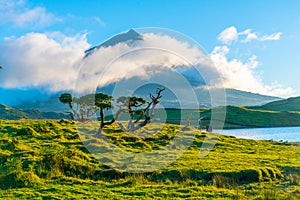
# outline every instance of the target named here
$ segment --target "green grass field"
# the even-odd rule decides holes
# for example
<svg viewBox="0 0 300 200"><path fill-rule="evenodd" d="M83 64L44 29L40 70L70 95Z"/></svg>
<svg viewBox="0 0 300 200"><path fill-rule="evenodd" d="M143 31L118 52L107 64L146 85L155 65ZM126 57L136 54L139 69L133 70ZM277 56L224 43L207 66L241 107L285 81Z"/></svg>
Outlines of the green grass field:
<svg viewBox="0 0 300 200"><path fill-rule="evenodd" d="M300 143L293 143L270 141L261 141L241 139L210 133L205 133L191 128L186 130L188 134L195 133L192 144L179 159L165 167L152 172L142 173L130 173L120 169L114 169L108 166L109 159L114 159L108 157L102 162L96 159L97 155L92 155L83 144L82 139L86 145L99 149L108 148L102 145L102 139L92 137L97 124L93 123L78 124L65 120L56 121L52 120L24 120L16 121L0 120L0 199L7 199L142 199L179 199L183 198L194 199L286 199L294 200L300 199ZM114 125L105 128L104 136L113 144L126 151L135 153L154 152L168 144L182 128L177 125L170 125L151 124L143 130L132 134L122 132ZM200 158L199 153L207 138L217 143L207 157Z"/></svg>

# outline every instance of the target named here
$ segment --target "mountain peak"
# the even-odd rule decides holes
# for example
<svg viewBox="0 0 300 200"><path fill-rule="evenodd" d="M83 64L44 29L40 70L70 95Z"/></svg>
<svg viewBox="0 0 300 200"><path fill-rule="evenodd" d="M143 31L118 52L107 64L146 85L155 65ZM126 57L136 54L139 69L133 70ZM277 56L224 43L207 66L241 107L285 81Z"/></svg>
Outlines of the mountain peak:
<svg viewBox="0 0 300 200"><path fill-rule="evenodd" d="M139 40L143 40L141 35L134 30L132 29L131 28L128 32L122 33L115 36L114 36L108 40L97 46L91 48L85 51L85 58L93 53L93 52L101 47L104 47L113 46L119 43L123 42L127 43L131 43L136 41Z"/></svg>
<svg viewBox="0 0 300 200"><path fill-rule="evenodd" d="M142 36L133 29L131 29L126 33L124 34L127 34L129 36L135 37L139 37Z"/></svg>

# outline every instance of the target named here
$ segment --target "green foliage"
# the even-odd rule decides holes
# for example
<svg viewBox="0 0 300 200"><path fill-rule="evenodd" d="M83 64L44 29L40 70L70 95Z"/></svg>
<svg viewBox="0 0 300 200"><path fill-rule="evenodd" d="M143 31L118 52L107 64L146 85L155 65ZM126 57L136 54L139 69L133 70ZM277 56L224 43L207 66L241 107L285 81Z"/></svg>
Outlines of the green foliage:
<svg viewBox="0 0 300 200"><path fill-rule="evenodd" d="M112 102L113 98L113 97L107 94L103 93L96 93L94 96L94 103L96 107L104 109L109 109L113 108Z"/></svg>
<svg viewBox="0 0 300 200"><path fill-rule="evenodd" d="M94 115L97 111L97 99L96 99L98 94L89 94L82 96L78 98L76 97L72 97L72 95L68 93L63 93L65 94L61 94L59 98L60 102L65 103L63 104L68 104L71 110L70 115L71 119L74 120L82 121L86 121L90 120L90 117Z"/></svg>
<svg viewBox="0 0 300 200"><path fill-rule="evenodd" d="M65 103L63 104L68 104L72 103L73 99L71 94L67 93L63 93L65 94L61 94L59 98L60 102Z"/></svg>
<svg viewBox="0 0 300 200"><path fill-rule="evenodd" d="M18 187L31 186L42 183L40 179L34 172L31 167L28 172L23 169L23 163L21 159L16 157L14 157L7 160L5 164L1 169L0 184L0 188L6 189L7 188L14 187Z"/></svg>
<svg viewBox="0 0 300 200"><path fill-rule="evenodd" d="M135 96L129 97L122 96L117 99L117 103L119 103L124 106L129 108L127 109L130 109L132 107L139 107L145 104L146 102L147 101L142 98L136 97Z"/></svg>

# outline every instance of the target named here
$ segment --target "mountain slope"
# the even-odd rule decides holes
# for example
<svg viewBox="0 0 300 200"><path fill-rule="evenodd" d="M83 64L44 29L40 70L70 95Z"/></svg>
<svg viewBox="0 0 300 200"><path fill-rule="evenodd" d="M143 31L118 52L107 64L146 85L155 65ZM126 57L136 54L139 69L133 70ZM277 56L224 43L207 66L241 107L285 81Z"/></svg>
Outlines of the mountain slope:
<svg viewBox="0 0 300 200"><path fill-rule="evenodd" d="M63 113L55 112L46 112L35 109L31 109L23 110L15 109L2 104L0 104L0 119L7 119L11 120L24 119L54 119L69 118L69 115Z"/></svg>
<svg viewBox="0 0 300 200"><path fill-rule="evenodd" d="M266 127L277 127L296 126L300 126L300 113L281 111L255 110L240 106L226 106L226 117L225 121L224 128L243 128ZM206 119L210 119L210 114L212 113L208 110L200 114ZM217 108L214 112L218 112Z"/></svg>
<svg viewBox="0 0 300 200"><path fill-rule="evenodd" d="M26 113L20 110L16 109L14 109L5 105L1 104L0 105L0 119L8 119L12 120L21 119L28 119L29 117L30 116Z"/></svg>
<svg viewBox="0 0 300 200"><path fill-rule="evenodd" d="M281 111L300 111L300 97L292 97L294 98L290 98L282 100L271 102L266 104L262 106L251 107L253 108L251 109L264 110Z"/></svg>
<svg viewBox="0 0 300 200"><path fill-rule="evenodd" d="M59 99L60 93L56 93L58 94L54 94L48 98L44 100L26 101L16 105L12 106L13 107L17 109L27 110L30 109L36 109L40 110L44 112L60 112L68 110L68 106L65 105L60 102ZM63 93L62 91L61 93Z"/></svg>

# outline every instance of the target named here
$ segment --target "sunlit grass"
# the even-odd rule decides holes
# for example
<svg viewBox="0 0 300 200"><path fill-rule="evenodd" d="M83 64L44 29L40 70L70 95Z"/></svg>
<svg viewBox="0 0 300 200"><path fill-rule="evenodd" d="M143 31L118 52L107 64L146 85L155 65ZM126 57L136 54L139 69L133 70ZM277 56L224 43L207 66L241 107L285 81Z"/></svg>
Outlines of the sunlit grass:
<svg viewBox="0 0 300 200"><path fill-rule="evenodd" d="M280 199L299 199L300 186L299 182L300 172L300 143L294 143L238 139L233 137L207 133L191 128L186 133L187 137L195 136L191 145L179 159L163 168L153 172L141 173L129 173L123 170L109 168L107 164L112 157L107 157L101 162L85 148L86 141L97 150L106 147L101 138L94 136L98 127L98 122L82 123L76 123L67 120L53 121L55 120L31 121L24 120L16 121L8 121L0 120L0 198L7 199L30 199L38 197L47 199L84 198L134 199L141 198L149 199L158 198L166 199L181 198L214 199L266 199L270 197ZM123 132L115 124L105 128L103 134L109 142L126 151L135 153L154 152L168 145L181 129L180 125L173 125L151 124L138 132L130 133ZM204 141L207 137L218 139L214 148L206 157L200 159L199 154ZM209 143L213 140L205 140Z"/></svg>

